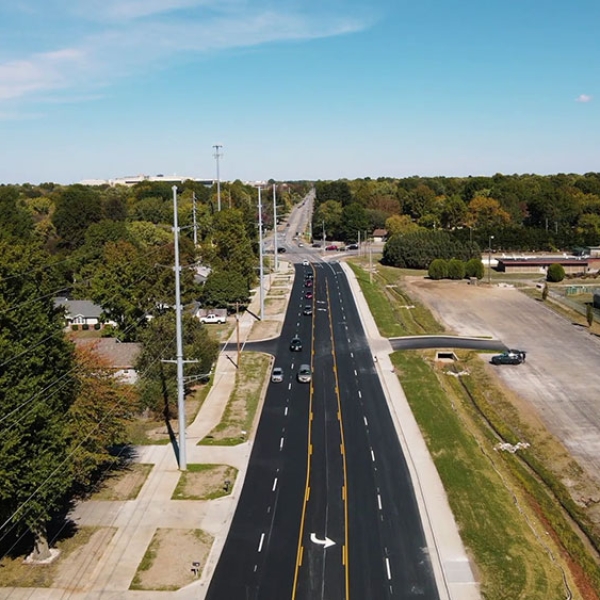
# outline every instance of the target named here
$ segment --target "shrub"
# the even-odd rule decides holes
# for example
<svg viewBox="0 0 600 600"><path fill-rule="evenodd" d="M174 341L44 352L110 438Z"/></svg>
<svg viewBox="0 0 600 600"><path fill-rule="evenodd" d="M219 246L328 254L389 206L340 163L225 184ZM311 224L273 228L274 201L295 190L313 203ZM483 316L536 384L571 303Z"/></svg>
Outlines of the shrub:
<svg viewBox="0 0 600 600"><path fill-rule="evenodd" d="M95 330L99 330L101 329L101 325L100 323L96 323L95 325L94 323L94 328Z"/></svg>
<svg viewBox="0 0 600 600"><path fill-rule="evenodd" d="M554 264L549 265L547 272L547 278L546 276L547 281L552 282L558 282L562 281L565 277L565 271L562 265L557 263L552 263Z"/></svg>
<svg viewBox="0 0 600 600"><path fill-rule="evenodd" d="M448 272L447 276L451 279L456 280L464 279L465 275L465 263L461 260L456 258L452 258L448 263Z"/></svg>
<svg viewBox="0 0 600 600"><path fill-rule="evenodd" d="M431 279L435 280L439 280L448 277L448 261L441 259L435 259L429 264L428 274Z"/></svg>
<svg viewBox="0 0 600 600"><path fill-rule="evenodd" d="M472 258L466 263L465 272L466 277L475 277L479 280L483 278L484 274L484 266L482 261L478 258Z"/></svg>
<svg viewBox="0 0 600 600"><path fill-rule="evenodd" d="M82 330L86 330L85 331L89 330L89 324L86 323L82 325Z"/></svg>
<svg viewBox="0 0 600 600"><path fill-rule="evenodd" d="M71 327L72 330L75 331L79 330L79 325L77 324L72 324Z"/></svg>

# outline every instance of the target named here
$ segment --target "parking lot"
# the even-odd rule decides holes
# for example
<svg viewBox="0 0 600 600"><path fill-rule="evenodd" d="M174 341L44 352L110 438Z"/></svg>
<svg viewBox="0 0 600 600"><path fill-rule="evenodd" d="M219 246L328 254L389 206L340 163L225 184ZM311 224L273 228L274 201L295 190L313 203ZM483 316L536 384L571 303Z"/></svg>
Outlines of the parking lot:
<svg viewBox="0 0 600 600"><path fill-rule="evenodd" d="M576 325L554 312L542 302L531 298L510 287L471 286L464 282L432 281L421 278L408 278L409 292L428 306L448 329L459 335L497 338L511 348L519 348L527 352L527 360L524 364L489 366L495 369L503 382L534 407L551 432L559 438L591 476L598 478L600 469L600 340L588 332L587 328Z"/></svg>

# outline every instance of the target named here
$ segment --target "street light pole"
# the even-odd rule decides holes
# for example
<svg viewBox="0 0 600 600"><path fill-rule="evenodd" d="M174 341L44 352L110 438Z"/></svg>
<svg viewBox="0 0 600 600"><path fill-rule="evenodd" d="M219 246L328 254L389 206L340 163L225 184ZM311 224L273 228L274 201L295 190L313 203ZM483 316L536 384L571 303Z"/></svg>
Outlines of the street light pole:
<svg viewBox="0 0 600 600"><path fill-rule="evenodd" d="M492 283L491 282L491 244L494 237L495 236L491 235L489 236L488 253L488 284Z"/></svg>
<svg viewBox="0 0 600 600"><path fill-rule="evenodd" d="M276 193L276 185L274 182L273 187L273 209L274 231L274 270L276 274L278 270L278 252L277 229L277 216Z"/></svg>
<svg viewBox="0 0 600 600"><path fill-rule="evenodd" d="M222 155L223 154L219 152L223 145L218 144L212 145L215 150L214 156L216 160L217 182L217 209L220 213L221 209L221 198L220 181L220 177L219 160Z"/></svg>
<svg viewBox="0 0 600 600"><path fill-rule="evenodd" d="M258 185L258 213L259 235L259 287L260 309L260 319L264 321L264 300L263 277L264 276L263 269L263 244L262 221L261 187Z"/></svg>

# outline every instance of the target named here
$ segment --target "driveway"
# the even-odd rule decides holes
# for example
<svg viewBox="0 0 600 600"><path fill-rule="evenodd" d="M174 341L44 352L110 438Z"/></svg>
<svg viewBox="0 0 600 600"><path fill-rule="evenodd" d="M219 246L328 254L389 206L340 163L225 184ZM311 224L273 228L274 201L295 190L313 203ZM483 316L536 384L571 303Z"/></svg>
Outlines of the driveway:
<svg viewBox="0 0 600 600"><path fill-rule="evenodd" d="M587 329L573 324L567 319L558 315L541 302L530 298L513 288L483 285L471 286L466 282L432 281L421 278L407 278L409 292L430 307L440 321L456 334L467 336L488 336L498 339L510 348L519 348L527 351L527 362L519 366L507 365L493 367L505 384L534 406L551 432L559 438L591 476L598 478L600 471L600 345L598 338L589 334Z"/></svg>

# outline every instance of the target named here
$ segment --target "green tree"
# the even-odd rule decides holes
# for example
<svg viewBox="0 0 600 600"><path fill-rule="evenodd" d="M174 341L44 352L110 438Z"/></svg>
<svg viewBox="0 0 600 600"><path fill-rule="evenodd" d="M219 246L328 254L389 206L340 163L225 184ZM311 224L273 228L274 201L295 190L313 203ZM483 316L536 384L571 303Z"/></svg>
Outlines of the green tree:
<svg viewBox="0 0 600 600"><path fill-rule="evenodd" d="M455 280L460 280L465 278L466 269L465 268L465 262L461 260L456 258L452 258L448 263L448 278Z"/></svg>
<svg viewBox="0 0 600 600"><path fill-rule="evenodd" d="M483 263L480 258L472 258L467 261L465 269L465 275L470 278L475 277L480 281L484 276L485 271Z"/></svg>
<svg viewBox="0 0 600 600"><path fill-rule="evenodd" d="M22 241L31 239L33 231L33 220L30 213L26 209L22 207L19 201L19 192L17 188L13 186L0 185L0 240L10 240L12 239Z"/></svg>
<svg viewBox="0 0 600 600"><path fill-rule="evenodd" d="M557 263L552 263L554 264L549 265L547 272L547 281L552 282L558 282L562 281L565 277L565 272L564 268L561 264Z"/></svg>
<svg viewBox="0 0 600 600"><path fill-rule="evenodd" d="M52 296L53 288L47 274L48 256L31 246L0 243L0 382L0 411L3 427L0 445L0 531L3 536L12 533L18 536L28 530L34 535L34 551L43 559L47 554L46 524L60 507L71 486L70 457L65 415L74 400L76 383L73 373L74 361L72 345L64 338L62 314L53 307Z"/></svg>
<svg viewBox="0 0 600 600"><path fill-rule="evenodd" d="M359 232L365 232L369 227L369 220L365 209L359 203L353 203L343 207L339 228L341 240L348 243L357 241L359 236Z"/></svg>
<svg viewBox="0 0 600 600"><path fill-rule="evenodd" d="M591 304L587 304L586 309L586 319L589 327L591 328L594 322L594 314L593 307Z"/></svg>
<svg viewBox="0 0 600 600"><path fill-rule="evenodd" d="M389 237L396 234L404 234L413 232L419 230L419 225L412 220L410 216L406 215L392 215L386 220L385 225Z"/></svg>
<svg viewBox="0 0 600 600"><path fill-rule="evenodd" d="M56 200L56 208L52 217L52 221L60 238L60 246L71 250L80 247L84 242L86 231L91 224L101 221L103 217L102 203L98 191L86 186L78 185L73 185L66 188L59 193Z"/></svg>
<svg viewBox="0 0 600 600"><path fill-rule="evenodd" d="M239 302L242 306L247 305L249 298L249 289L247 280L241 274L234 272L213 271L208 277L202 290L201 296L203 305L214 308L228 308L229 304Z"/></svg>
<svg viewBox="0 0 600 600"><path fill-rule="evenodd" d="M176 355L176 331L174 311L170 311L152 320L142 336L143 349L136 366L141 375L139 386L141 404L158 413L162 413L167 420L177 415L177 391L176 364L166 363L162 359L174 359ZM186 393L198 382L207 378L217 357L219 347L218 342L209 336L206 327L190 314L186 312L183 319L183 353L186 361L198 361L185 363Z"/></svg>
<svg viewBox="0 0 600 600"><path fill-rule="evenodd" d="M441 259L434 259L430 264L428 270L428 275L431 279L436 280L440 280L448 277L448 261Z"/></svg>

